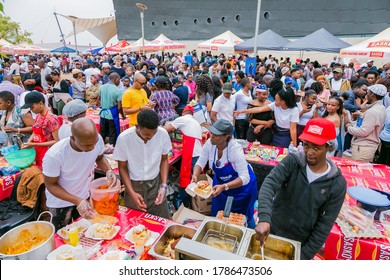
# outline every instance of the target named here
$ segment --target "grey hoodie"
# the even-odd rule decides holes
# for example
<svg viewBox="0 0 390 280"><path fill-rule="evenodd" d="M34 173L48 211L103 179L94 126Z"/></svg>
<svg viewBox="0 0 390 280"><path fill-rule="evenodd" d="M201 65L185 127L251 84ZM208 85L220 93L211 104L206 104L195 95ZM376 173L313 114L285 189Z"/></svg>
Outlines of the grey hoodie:
<svg viewBox="0 0 390 280"><path fill-rule="evenodd" d="M331 167L330 172L309 184L306 172L306 155L303 153L294 153L289 155L278 164L265 179L259 193L258 214L259 218L259 222L267 222L271 224L271 233L294 240L301 242L302 247L301 254L301 259L312 259L324 243L337 217L344 200L346 191L346 182L339 169L333 162L328 159L327 160Z"/></svg>

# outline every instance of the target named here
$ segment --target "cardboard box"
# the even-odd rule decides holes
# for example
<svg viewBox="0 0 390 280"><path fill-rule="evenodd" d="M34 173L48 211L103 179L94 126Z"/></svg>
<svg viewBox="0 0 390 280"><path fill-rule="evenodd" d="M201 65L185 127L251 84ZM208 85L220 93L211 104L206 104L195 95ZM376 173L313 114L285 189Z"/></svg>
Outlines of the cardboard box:
<svg viewBox="0 0 390 280"><path fill-rule="evenodd" d="M182 204L179 208L175 213L172 218L173 221L193 228L198 229L202 223L205 217L206 216L194 211L187 208Z"/></svg>
<svg viewBox="0 0 390 280"><path fill-rule="evenodd" d="M203 198L199 196L193 191L189 188L187 186L186 191L192 198L191 199L191 208L195 211L204 215L210 215L211 213L211 202L212 198L211 196L206 199ZM203 180L207 180L212 187L212 181L211 177L206 174L200 174L198 177L198 181Z"/></svg>

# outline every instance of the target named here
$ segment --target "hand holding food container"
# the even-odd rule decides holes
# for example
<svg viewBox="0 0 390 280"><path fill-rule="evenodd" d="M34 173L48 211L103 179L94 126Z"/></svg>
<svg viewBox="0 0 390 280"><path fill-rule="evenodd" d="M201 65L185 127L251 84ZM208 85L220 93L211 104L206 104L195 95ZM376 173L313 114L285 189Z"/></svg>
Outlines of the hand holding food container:
<svg viewBox="0 0 390 280"><path fill-rule="evenodd" d="M115 186L117 182L117 178L116 175L113 170L112 171L111 169L106 172L106 176L109 187L107 188L111 188Z"/></svg>
<svg viewBox="0 0 390 280"><path fill-rule="evenodd" d="M266 222L259 222L255 228L256 235L256 239L260 242L260 246L262 246L264 245L267 238L270 233L270 223Z"/></svg>
<svg viewBox="0 0 390 280"><path fill-rule="evenodd" d="M89 186L91 197L92 204L97 213L104 215L109 215L114 216L119 209L119 204L120 184L117 179L112 187L107 184L108 178L104 177L92 181Z"/></svg>

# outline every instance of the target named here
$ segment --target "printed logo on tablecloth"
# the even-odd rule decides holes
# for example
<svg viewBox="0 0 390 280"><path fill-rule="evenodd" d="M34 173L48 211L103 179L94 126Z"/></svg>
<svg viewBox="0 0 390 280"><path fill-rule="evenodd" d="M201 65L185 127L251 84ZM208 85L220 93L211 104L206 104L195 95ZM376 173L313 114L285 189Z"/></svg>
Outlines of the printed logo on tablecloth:
<svg viewBox="0 0 390 280"><path fill-rule="evenodd" d="M379 247L379 255L378 259L381 260L390 260L390 245L383 244L379 244L378 249Z"/></svg>
<svg viewBox="0 0 390 280"><path fill-rule="evenodd" d="M375 180L376 186L379 190L383 191L388 192L390 193L390 183L388 182L386 182Z"/></svg>
<svg viewBox="0 0 390 280"><path fill-rule="evenodd" d="M14 176L10 175L5 175L7 176L3 176L2 179L3 190L6 190L10 188L13 188L15 180Z"/></svg>
<svg viewBox="0 0 390 280"><path fill-rule="evenodd" d="M378 177L386 178L386 176L385 172L381 171L383 170L377 169L371 169L369 170L372 175Z"/></svg>
<svg viewBox="0 0 390 280"><path fill-rule="evenodd" d="M147 213L144 213L138 217L141 218L145 221L151 224L160 225L165 225L167 222L168 221L164 218Z"/></svg>
<svg viewBox="0 0 390 280"><path fill-rule="evenodd" d="M351 177L351 179L353 186L362 186L369 187L369 183L365 180L367 179L356 177Z"/></svg>

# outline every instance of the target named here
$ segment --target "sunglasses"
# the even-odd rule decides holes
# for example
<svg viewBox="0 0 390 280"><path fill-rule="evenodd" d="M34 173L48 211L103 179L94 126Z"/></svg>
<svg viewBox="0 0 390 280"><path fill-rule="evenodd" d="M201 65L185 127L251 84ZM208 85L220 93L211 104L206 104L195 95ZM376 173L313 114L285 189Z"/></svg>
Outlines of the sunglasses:
<svg viewBox="0 0 390 280"><path fill-rule="evenodd" d="M136 83L137 81L140 85L144 86L143 85L147 84L147 82L141 82L137 80Z"/></svg>

